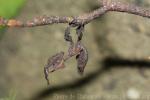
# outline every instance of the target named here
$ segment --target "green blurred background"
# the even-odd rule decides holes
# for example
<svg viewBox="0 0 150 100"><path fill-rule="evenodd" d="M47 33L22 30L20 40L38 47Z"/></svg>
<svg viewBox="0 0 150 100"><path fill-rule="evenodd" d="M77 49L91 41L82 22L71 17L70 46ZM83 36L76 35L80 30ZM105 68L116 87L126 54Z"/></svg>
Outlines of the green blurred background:
<svg viewBox="0 0 150 100"><path fill-rule="evenodd" d="M4 0L0 0L0 5L1 3L0 10L0 15L6 18L11 18L17 15L18 15L18 11L20 11L20 8L24 5L25 1L26 0L6 0L8 1Z"/></svg>
<svg viewBox="0 0 150 100"><path fill-rule="evenodd" d="M76 66L76 62L73 58L66 63L66 68L53 73L49 77L51 82L52 90L58 87L58 91L51 94L50 93L42 100L113 100L138 100L144 99L149 100L150 90L149 84L150 82L150 73L149 66L138 66L139 61L143 61L148 63L147 57L150 57L150 34L149 29L150 21L149 19L123 13L111 12L98 19L87 25L86 24L83 40L84 45L87 47L89 54L89 61L86 67L84 76L82 77L77 73ZM9 28L1 29L0 35L1 33L0 48L0 100L29 100L34 97L36 97L39 93L45 89L48 89L43 73L43 68L46 63L48 58L58 52L63 51L67 52L68 44L63 40L64 30L68 25L57 24L55 25L38 27L30 28ZM98 6L97 0L25 0L0 0L0 16L7 18L13 18L21 20L27 20L31 19L36 16L43 15L62 15L60 16L67 15L78 15L92 10L97 8ZM149 7L150 5L150 0L126 0L122 2L133 3L140 6ZM117 63L112 66L111 64L115 62ZM70 84L75 84L69 88ZM119 62L123 62L123 64L118 64ZM136 64L130 64L129 62L132 62ZM80 85L77 81L81 81ZM84 82L84 79L89 80ZM63 88L61 91L59 87ZM76 36L73 34L74 38Z"/></svg>
<svg viewBox="0 0 150 100"><path fill-rule="evenodd" d="M4 17L5 18L12 18L18 15L18 14L22 7L25 3L25 0L6 0L8 1L4 0L0 0L0 16ZM2 27L0 27L0 33L1 31L0 38L1 38L3 34L4 28Z"/></svg>

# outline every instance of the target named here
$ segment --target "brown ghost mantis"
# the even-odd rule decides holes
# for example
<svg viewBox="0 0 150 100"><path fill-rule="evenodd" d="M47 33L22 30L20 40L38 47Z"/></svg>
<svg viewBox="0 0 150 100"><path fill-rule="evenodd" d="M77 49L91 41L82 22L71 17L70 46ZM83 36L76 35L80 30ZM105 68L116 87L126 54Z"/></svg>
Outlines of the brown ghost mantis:
<svg viewBox="0 0 150 100"><path fill-rule="evenodd" d="M50 82L49 84L48 74L57 70L65 67L65 61L66 61L70 58L74 56L76 56L77 64L77 69L79 74L82 75L83 73L88 60L88 53L86 49L82 44L81 42L83 34L84 26L85 25L75 25L72 21L72 24L71 22L67 28L66 27L64 38L68 43L69 41L69 48L66 56L62 51L49 58L47 63L45 67L44 68L45 79L47 80L47 83L49 86ZM70 35L70 31L72 27L77 27L76 29L76 33L78 37L77 41L78 42L74 43L71 36Z"/></svg>

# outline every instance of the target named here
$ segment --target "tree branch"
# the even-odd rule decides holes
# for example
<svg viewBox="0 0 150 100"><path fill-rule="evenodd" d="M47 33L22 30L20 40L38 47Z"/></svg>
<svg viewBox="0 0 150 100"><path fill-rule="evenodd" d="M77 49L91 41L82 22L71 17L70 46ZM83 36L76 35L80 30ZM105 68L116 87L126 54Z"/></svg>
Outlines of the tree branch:
<svg viewBox="0 0 150 100"><path fill-rule="evenodd" d="M57 23L72 23L76 25L87 24L95 19L100 17L108 12L112 11L121 12L125 12L127 13L136 15L144 17L150 18L150 10L145 8L139 7L135 5L122 3L118 2L116 2L109 0L99 0L100 4L102 4L101 7L93 11L92 12L77 16L71 17L73 16L53 16L47 17L49 16L43 16L37 17L30 21L24 22L23 22L16 20L12 19L8 20L1 17L0 18L0 26L15 27L33 27L38 26L49 25Z"/></svg>

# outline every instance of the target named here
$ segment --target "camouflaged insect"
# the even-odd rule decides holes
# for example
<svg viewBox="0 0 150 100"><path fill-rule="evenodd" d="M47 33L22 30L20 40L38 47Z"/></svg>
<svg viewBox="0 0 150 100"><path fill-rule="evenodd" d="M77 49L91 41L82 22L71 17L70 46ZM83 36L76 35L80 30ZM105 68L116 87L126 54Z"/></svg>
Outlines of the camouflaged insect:
<svg viewBox="0 0 150 100"><path fill-rule="evenodd" d="M79 25L76 29L76 33L78 37L78 41L82 40L83 33L84 29L84 25Z"/></svg>
<svg viewBox="0 0 150 100"><path fill-rule="evenodd" d="M64 68L65 67L64 62L64 57L63 59L64 55L64 52L59 52L61 53L58 53L53 56L49 58L47 64L44 68L45 79L46 79L48 84L49 84L48 75L50 72L53 72L61 68Z"/></svg>
<svg viewBox="0 0 150 100"><path fill-rule="evenodd" d="M79 42L77 43L77 47L81 49L77 56L76 55L77 65L78 72L81 76L84 72L84 70L86 65L88 61L88 53L85 47Z"/></svg>
<svg viewBox="0 0 150 100"><path fill-rule="evenodd" d="M68 26L65 30L65 32L64 39L68 42L70 43L71 46L73 43L72 37L70 35L70 28L72 27Z"/></svg>
<svg viewBox="0 0 150 100"><path fill-rule="evenodd" d="M74 23L72 23L65 29L65 33L64 38L68 43L69 41L69 48L67 54L68 52L67 56L64 56L64 52L57 53L57 54L49 58L47 64L44 68L45 79L47 80L48 86L49 84L48 74L51 72L53 72L61 68L64 68L64 62L73 56L76 56L77 63L77 67L79 74L83 74L84 70L88 60L88 53L86 49L81 43L82 37L83 35L84 25L74 25ZM71 27L77 27L76 29L76 33L78 37L77 41L74 45L74 43L71 36L70 35L70 31Z"/></svg>
<svg viewBox="0 0 150 100"><path fill-rule="evenodd" d="M82 49L80 45L79 47L79 44L75 44L74 46L74 44L70 46L68 50L68 56L71 57L78 54L81 50Z"/></svg>

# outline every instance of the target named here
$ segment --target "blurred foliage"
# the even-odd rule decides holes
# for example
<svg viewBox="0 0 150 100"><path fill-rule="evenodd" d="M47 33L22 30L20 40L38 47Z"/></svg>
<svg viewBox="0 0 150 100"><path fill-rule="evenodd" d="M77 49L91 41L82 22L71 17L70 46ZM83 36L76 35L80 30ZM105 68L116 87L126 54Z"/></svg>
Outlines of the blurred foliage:
<svg viewBox="0 0 150 100"><path fill-rule="evenodd" d="M19 10L23 5L25 1L26 0L0 0L0 16L7 18L9 18L13 17L17 14Z"/></svg>
<svg viewBox="0 0 150 100"><path fill-rule="evenodd" d="M23 5L25 1L26 0L0 0L0 16L1 16L5 18L11 18L17 15L20 9ZM0 39L2 37L4 29L4 27L0 27Z"/></svg>

